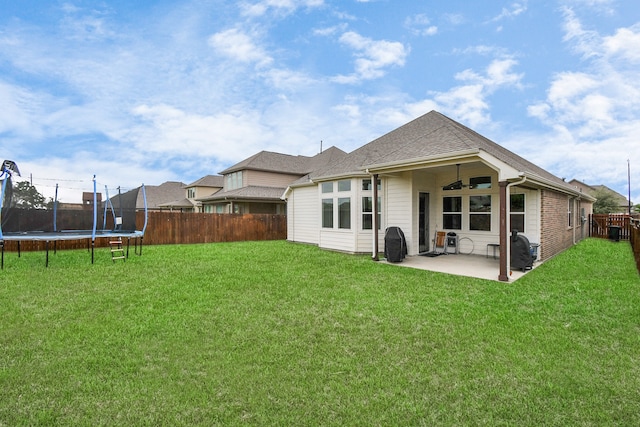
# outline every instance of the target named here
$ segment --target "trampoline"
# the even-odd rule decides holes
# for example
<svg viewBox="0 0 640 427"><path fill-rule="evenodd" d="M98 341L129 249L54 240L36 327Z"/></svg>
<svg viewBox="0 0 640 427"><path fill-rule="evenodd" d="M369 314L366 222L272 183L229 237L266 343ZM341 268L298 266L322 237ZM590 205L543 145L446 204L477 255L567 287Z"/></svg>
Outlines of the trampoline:
<svg viewBox="0 0 640 427"><path fill-rule="evenodd" d="M49 246L52 241L56 251L56 242L67 240L86 240L91 253L91 263L94 264L94 250L97 239L126 239L126 257L129 257L129 241L134 238L136 254L142 255L142 243L148 220L148 209L144 184L133 190L109 198L108 190L105 186L106 199L103 203L97 192L96 176L93 177L93 192L91 198L85 197L82 209L60 210L57 198L58 189L57 185L52 209L23 208L17 204L13 196L14 191L12 180L13 175L20 175L18 167L13 161L5 160L0 171L1 190L0 205L0 235L1 257L0 268L4 269L5 242L13 241L17 243L18 258L20 255L20 243L30 241L45 241L46 267L49 263ZM137 201L140 195L144 204L144 223L141 228L136 226ZM83 193L88 196L92 193Z"/></svg>

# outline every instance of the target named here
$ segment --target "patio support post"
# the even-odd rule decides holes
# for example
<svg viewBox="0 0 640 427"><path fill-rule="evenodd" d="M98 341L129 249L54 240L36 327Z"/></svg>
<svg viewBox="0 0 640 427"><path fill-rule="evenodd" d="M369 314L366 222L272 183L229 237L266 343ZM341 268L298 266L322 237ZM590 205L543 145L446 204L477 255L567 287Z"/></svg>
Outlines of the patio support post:
<svg viewBox="0 0 640 427"><path fill-rule="evenodd" d="M499 262L500 266L500 270L498 280L507 282L509 280L507 272L507 255L508 257L507 244L508 235L507 228L507 200L508 196L507 192L508 186L508 181L499 181L500 199L500 223L499 228L500 258Z"/></svg>
<svg viewBox="0 0 640 427"><path fill-rule="evenodd" d="M375 261L379 261L378 250L379 240L378 228L379 226L378 221L378 217L377 213L379 208L378 205L378 188L377 183L379 174L373 174L372 177L373 192L372 209L372 221L373 243L373 250L372 259Z"/></svg>

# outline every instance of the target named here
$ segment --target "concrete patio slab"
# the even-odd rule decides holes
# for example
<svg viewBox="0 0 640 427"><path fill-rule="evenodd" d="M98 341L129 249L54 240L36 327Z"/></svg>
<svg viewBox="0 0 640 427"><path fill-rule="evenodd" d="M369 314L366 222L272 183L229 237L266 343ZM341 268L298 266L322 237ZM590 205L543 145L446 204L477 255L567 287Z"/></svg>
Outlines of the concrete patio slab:
<svg viewBox="0 0 640 427"><path fill-rule="evenodd" d="M381 261L389 264L398 266L439 272L456 275L498 281L499 271L499 260L489 257L473 255L449 254L435 257L430 257L417 255L406 257L401 263L391 263L382 258ZM522 277L530 271L513 270L509 275L509 282L502 283L511 283ZM534 262L533 268L535 269L540 263Z"/></svg>

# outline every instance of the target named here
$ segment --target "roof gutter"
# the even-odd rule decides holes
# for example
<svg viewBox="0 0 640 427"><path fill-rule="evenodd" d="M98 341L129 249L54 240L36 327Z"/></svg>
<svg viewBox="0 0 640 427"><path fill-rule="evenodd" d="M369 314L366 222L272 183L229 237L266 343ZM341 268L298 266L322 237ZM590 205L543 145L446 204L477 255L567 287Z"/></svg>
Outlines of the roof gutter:
<svg viewBox="0 0 640 427"><path fill-rule="evenodd" d="M527 173L523 173L524 176L526 176L527 180L531 182L538 183L544 186L552 189L556 191L576 197L580 197L585 199L591 202L595 202L596 199L589 195L581 192L577 190L573 190L567 186L562 186L557 183L547 179L543 178L538 175Z"/></svg>

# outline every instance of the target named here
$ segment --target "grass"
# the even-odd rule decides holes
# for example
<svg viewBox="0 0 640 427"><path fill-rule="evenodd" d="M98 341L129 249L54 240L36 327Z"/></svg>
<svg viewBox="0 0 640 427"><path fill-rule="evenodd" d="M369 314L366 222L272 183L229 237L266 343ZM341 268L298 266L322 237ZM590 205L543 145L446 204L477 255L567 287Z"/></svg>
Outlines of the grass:
<svg viewBox="0 0 640 427"><path fill-rule="evenodd" d="M107 249L97 251L94 266L87 251L64 251L51 256L49 269L44 267L44 253L5 254L5 268L0 274L0 426L43 425L261 425L533 425L640 425L640 281L629 245L590 238L510 284L433 273L371 262L368 257L339 254L281 241L145 247L143 257L132 256L126 263L111 263Z"/></svg>

